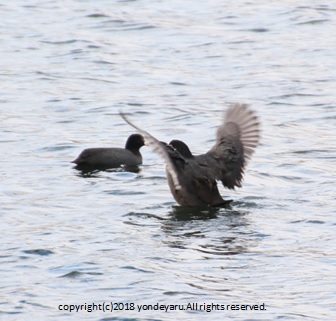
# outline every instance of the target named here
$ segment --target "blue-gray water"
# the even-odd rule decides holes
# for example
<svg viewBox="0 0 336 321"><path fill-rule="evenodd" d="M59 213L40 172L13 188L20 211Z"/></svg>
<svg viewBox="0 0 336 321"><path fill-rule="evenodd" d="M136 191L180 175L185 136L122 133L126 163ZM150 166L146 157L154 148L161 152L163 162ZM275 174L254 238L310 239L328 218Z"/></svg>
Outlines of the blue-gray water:
<svg viewBox="0 0 336 321"><path fill-rule="evenodd" d="M329 1L218 1L165 1L161 0L117 1L52 1L14 0L1 5L0 38L1 163L0 212L1 221L0 284L0 320L174 320L332 320L336 312L336 224L335 211L336 147L335 143L336 115L335 33L336 5ZM249 103L257 112L262 122L262 141L248 167L243 187L236 191L220 190L223 196L234 200L231 209L201 211L178 208L169 191L163 161L146 147L142 148L144 160L139 173L116 171L100 172L88 177L81 176L69 163L86 147L122 146L133 131L118 115L119 110L129 113L129 118L161 140L181 139L187 142L195 154L204 152L212 146L223 111L233 102ZM265 304L266 311L160 311L68 312L58 310L59 305L103 303L116 302L140 304L221 304Z"/></svg>

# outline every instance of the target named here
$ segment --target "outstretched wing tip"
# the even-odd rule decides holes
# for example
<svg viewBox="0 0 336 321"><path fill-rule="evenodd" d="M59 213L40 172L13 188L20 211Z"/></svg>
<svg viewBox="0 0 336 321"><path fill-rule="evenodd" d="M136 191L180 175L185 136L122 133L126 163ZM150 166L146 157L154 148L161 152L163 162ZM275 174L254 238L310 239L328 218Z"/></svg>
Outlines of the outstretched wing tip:
<svg viewBox="0 0 336 321"><path fill-rule="evenodd" d="M142 129L134 124L127 118L126 114L121 111L119 111L119 115L122 117L124 121L137 130L143 135L147 146L151 148L151 149L162 157L166 164L167 168L167 170L170 174L172 178L174 185L175 190L179 190L182 188L179 181L178 176L174 168L173 162L170 158L168 153L165 148L160 142L160 141L146 131Z"/></svg>

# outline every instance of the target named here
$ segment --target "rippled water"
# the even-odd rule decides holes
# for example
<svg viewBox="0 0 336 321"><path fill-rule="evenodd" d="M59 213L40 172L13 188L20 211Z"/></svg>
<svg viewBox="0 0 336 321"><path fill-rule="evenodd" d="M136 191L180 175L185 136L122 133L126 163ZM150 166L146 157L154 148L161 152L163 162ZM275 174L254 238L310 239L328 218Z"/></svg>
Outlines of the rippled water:
<svg viewBox="0 0 336 321"><path fill-rule="evenodd" d="M53 320L77 318L83 320L209 320L233 318L237 320L331 320L335 314L336 289L335 208L336 149L335 140L336 110L335 43L334 38L336 5L326 1L225 1L213 0L200 3L193 1L32 1L14 0L1 5L0 73L1 129L1 187L0 320ZM223 112L231 102L250 103L262 120L263 140L249 166L242 189L232 192L220 187L223 197L235 199L231 208L211 210L184 209L177 206L168 189L162 160L146 147L142 149L144 164L137 173L114 170L83 177L70 163L82 149L89 147L122 146L133 131L118 115L119 109L129 113L130 118L161 140L181 139L187 142L195 154L204 152L212 146ZM147 311L127 310L110 312L60 311L59 305L103 303L118 302L138 305L153 304L213 304L265 304L266 311Z"/></svg>

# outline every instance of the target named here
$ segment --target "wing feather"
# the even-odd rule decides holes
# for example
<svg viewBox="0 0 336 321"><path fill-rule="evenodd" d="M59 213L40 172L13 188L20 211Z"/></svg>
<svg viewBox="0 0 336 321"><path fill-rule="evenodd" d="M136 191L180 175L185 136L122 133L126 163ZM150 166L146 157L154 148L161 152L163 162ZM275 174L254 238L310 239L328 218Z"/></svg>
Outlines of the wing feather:
<svg viewBox="0 0 336 321"><path fill-rule="evenodd" d="M167 167L167 171L168 171L172 178L173 183L176 190L180 190L181 188L181 184L180 184L176 169L170 157L168 152L162 143L150 134L144 130L137 126L129 120L123 112L119 112L120 116L124 119L124 121L137 130L142 134L145 140L146 145L152 149L153 151L161 156L165 162Z"/></svg>
<svg viewBox="0 0 336 321"><path fill-rule="evenodd" d="M232 189L236 187L240 187L246 165L253 154L260 140L260 130L259 121L254 111L249 108L247 104L235 104L226 111L222 125L217 129L217 139L215 144L207 154L201 155L200 159L205 160L209 165L208 171L211 176L221 181L225 187Z"/></svg>

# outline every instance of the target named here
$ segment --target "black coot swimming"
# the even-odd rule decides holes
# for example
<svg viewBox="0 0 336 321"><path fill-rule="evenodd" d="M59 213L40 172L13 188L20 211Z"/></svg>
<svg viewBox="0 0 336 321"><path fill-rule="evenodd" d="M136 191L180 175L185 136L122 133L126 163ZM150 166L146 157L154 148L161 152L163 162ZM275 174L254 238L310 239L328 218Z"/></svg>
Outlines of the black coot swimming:
<svg viewBox="0 0 336 321"><path fill-rule="evenodd" d="M201 155L195 156L191 153L189 147L182 141L174 140L169 144L164 144L160 142L150 134L131 123L124 114L121 114L124 120L139 131L145 139L147 145L163 157L166 163L167 175L169 186L173 196L180 205L187 206L199 206L203 205L220 206L228 203L221 196L218 190L217 183L217 179L221 181L226 188L233 189L236 187L241 187L241 184L246 166L248 161L254 152L259 142L260 134L259 121L254 111L244 104L235 104L226 111L223 123L217 130L217 137L215 145L206 153Z"/></svg>
<svg viewBox="0 0 336 321"><path fill-rule="evenodd" d="M136 166L142 164L142 156L139 150L144 144L144 139L142 135L138 134L133 134L129 136L126 142L125 148L90 148L83 150L77 158L73 162L78 166L74 167L79 170L83 170L87 171L96 169L101 170L120 167L121 165L130 166Z"/></svg>

